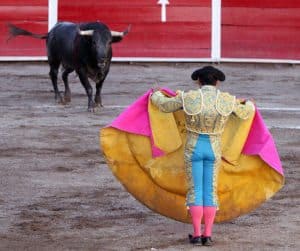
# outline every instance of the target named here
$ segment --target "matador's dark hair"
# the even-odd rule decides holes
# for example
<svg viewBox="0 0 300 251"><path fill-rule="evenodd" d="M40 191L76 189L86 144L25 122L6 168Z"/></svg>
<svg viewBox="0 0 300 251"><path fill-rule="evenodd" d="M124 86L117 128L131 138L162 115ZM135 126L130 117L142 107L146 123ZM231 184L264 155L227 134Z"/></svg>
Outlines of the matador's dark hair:
<svg viewBox="0 0 300 251"><path fill-rule="evenodd" d="M217 80L222 81L226 80L225 79L225 75L223 72L212 66L206 66L197 70L192 73L191 78L194 80L199 80L202 85L216 85Z"/></svg>

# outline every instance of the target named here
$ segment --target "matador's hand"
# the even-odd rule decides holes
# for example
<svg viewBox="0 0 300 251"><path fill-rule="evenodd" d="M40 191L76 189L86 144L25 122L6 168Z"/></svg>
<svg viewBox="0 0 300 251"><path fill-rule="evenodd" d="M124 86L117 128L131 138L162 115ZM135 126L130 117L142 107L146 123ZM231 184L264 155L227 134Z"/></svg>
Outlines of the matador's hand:
<svg viewBox="0 0 300 251"><path fill-rule="evenodd" d="M153 93L159 91L161 91L161 88L157 86L158 87L154 87L152 88L153 92Z"/></svg>

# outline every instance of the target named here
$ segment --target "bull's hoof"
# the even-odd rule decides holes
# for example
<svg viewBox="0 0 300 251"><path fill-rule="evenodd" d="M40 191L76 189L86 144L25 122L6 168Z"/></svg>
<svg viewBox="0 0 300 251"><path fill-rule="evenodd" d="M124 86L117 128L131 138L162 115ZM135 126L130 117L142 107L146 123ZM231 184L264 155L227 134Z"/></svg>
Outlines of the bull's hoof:
<svg viewBox="0 0 300 251"><path fill-rule="evenodd" d="M62 98L56 102L60 105L66 105L70 102L65 102L67 101L63 98Z"/></svg>
<svg viewBox="0 0 300 251"><path fill-rule="evenodd" d="M69 96L64 96L64 103L66 104L71 102L71 97Z"/></svg>
<svg viewBox="0 0 300 251"><path fill-rule="evenodd" d="M94 107L93 111L94 113L98 113L102 111L101 107L97 106L98 107Z"/></svg>
<svg viewBox="0 0 300 251"><path fill-rule="evenodd" d="M95 104L91 104L93 105L89 105L87 111L90 112L95 112Z"/></svg>
<svg viewBox="0 0 300 251"><path fill-rule="evenodd" d="M102 108L103 107L102 103L96 102L95 103L95 107L101 107Z"/></svg>
<svg viewBox="0 0 300 251"><path fill-rule="evenodd" d="M101 102L90 102L92 103L88 105L88 111L91 112L95 112L100 110L103 106Z"/></svg>
<svg viewBox="0 0 300 251"><path fill-rule="evenodd" d="M56 98L56 103L60 105L65 105L64 99L62 98L58 98L57 100Z"/></svg>

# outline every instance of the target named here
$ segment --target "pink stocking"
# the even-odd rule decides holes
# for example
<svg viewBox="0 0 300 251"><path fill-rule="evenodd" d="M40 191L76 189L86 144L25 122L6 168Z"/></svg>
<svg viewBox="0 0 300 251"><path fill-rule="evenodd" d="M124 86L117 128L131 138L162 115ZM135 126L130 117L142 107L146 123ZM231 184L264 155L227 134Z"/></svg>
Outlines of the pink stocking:
<svg viewBox="0 0 300 251"><path fill-rule="evenodd" d="M214 220L216 213L216 207L208 206L204 206L203 209L204 219L205 227L204 232L204 236L209 237L211 237L212 233L212 231Z"/></svg>
<svg viewBox="0 0 300 251"><path fill-rule="evenodd" d="M203 214L203 206L190 206L190 215L191 213L192 220L194 231L193 237L197 237L201 236L201 222Z"/></svg>

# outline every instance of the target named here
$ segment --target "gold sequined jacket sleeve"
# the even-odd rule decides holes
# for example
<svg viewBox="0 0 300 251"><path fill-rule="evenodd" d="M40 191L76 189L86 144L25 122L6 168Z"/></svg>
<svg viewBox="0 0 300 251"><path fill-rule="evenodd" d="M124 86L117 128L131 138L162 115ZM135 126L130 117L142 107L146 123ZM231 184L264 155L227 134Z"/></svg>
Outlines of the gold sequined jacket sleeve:
<svg viewBox="0 0 300 251"><path fill-rule="evenodd" d="M178 110L182 109L182 100L181 93L178 93L177 96L173 97L167 97L162 93L160 91L156 91L151 95L151 99L152 103L158 107L162 112L174 112Z"/></svg>
<svg viewBox="0 0 300 251"><path fill-rule="evenodd" d="M255 110L254 104L250 101L248 101L244 104L242 104L240 100L236 100L236 103L234 107L233 113L238 117L242 119L248 119L250 116Z"/></svg>

